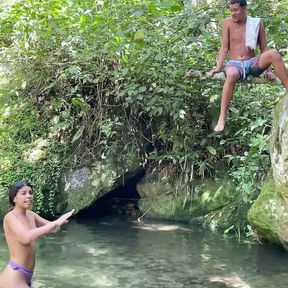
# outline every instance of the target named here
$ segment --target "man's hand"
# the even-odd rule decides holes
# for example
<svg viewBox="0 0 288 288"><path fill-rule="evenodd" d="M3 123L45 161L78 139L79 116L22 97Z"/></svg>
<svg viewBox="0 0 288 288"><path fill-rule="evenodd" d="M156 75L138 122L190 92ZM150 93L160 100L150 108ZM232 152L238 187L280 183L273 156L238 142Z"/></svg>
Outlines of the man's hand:
<svg viewBox="0 0 288 288"><path fill-rule="evenodd" d="M217 68L217 67L213 69L209 72L213 75L216 74L217 74L223 71L222 70L221 68Z"/></svg>
<svg viewBox="0 0 288 288"><path fill-rule="evenodd" d="M215 76L214 75L219 73L223 71L222 70L221 68L217 68L217 67L213 69L206 73L208 74L205 74L209 77Z"/></svg>
<svg viewBox="0 0 288 288"><path fill-rule="evenodd" d="M264 77L266 80L271 81L275 81L276 80L276 76L275 75L272 71L267 71L266 73L265 71Z"/></svg>

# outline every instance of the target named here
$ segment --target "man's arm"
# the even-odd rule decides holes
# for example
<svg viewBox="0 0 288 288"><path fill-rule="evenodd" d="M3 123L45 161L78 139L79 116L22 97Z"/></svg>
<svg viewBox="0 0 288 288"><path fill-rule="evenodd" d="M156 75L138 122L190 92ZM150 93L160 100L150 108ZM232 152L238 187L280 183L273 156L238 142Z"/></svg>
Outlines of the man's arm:
<svg viewBox="0 0 288 288"><path fill-rule="evenodd" d="M258 42L259 40L259 45L261 53L261 54L269 49L267 45L266 34L264 26L262 22L260 24L259 33ZM275 76L272 71L271 67L268 67L266 71L266 75L265 75L268 80L275 80Z"/></svg>
<svg viewBox="0 0 288 288"><path fill-rule="evenodd" d="M216 68L214 69L214 73L218 73L221 72L222 67L225 60L228 52L229 50L229 30L228 19L225 19L223 23L222 34L222 41L218 56Z"/></svg>
<svg viewBox="0 0 288 288"><path fill-rule="evenodd" d="M262 53L268 50L269 49L267 45L266 36L265 28L264 27L263 23L260 23L259 33L258 42L259 40L259 45L261 53Z"/></svg>

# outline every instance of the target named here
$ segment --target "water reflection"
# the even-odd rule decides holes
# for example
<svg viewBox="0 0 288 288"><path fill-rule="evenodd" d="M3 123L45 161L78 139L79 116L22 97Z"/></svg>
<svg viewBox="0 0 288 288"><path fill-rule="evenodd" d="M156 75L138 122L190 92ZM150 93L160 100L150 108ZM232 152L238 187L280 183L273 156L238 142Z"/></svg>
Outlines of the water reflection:
<svg viewBox="0 0 288 288"><path fill-rule="evenodd" d="M235 240L224 240L221 235L211 233L198 227L190 227L166 223L140 223L112 219L105 221L101 220L86 222L73 222L66 226L62 232L40 239L38 243L37 261L33 288L66 288L75 287L92 288L113 287L118 288L143 287L178 288L182 287L205 288L219 287L244 288L283 288L288 286L287 268L288 262L288 255L281 249L275 246L263 246L238 244ZM1 239L0 246L1 257L0 262L1 270L5 265L7 254L6 246Z"/></svg>

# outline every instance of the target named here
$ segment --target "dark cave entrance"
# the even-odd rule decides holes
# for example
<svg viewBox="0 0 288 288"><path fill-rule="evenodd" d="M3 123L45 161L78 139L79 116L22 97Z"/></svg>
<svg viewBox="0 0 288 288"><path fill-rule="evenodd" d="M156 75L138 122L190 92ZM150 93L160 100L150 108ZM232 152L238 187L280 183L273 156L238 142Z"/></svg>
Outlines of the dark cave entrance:
<svg viewBox="0 0 288 288"><path fill-rule="evenodd" d="M134 176L125 181L122 185L117 187L98 199L89 207L81 211L77 215L77 219L90 218L100 218L110 216L123 216L131 218L136 218L139 214L138 201L140 198L136 188L137 183L145 176L145 170L143 169L138 173Z"/></svg>

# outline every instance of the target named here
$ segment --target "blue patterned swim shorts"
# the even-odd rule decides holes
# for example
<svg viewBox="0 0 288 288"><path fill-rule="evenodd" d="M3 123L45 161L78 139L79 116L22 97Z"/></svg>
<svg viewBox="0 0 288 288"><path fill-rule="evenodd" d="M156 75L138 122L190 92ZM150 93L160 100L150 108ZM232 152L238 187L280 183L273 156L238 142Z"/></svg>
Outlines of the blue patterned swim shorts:
<svg viewBox="0 0 288 288"><path fill-rule="evenodd" d="M250 59L244 61L232 60L228 61L225 67L225 71L226 73L226 69L230 67L234 67L238 69L240 77L240 79L244 80L248 78L246 77L249 75L255 76L253 77L258 77L267 69L260 69L259 66L259 62L260 56L257 56Z"/></svg>

